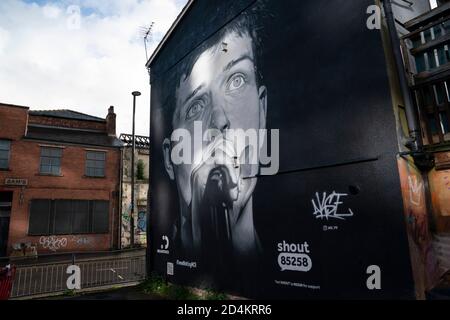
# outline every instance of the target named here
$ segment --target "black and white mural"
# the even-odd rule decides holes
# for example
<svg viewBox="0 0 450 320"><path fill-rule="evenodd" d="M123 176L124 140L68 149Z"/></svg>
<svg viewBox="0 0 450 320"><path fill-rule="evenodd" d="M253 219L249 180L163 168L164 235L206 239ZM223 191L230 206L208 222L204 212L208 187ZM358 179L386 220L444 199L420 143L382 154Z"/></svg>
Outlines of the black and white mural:
<svg viewBox="0 0 450 320"><path fill-rule="evenodd" d="M401 193L396 158L395 122L380 31L367 28L367 9L373 1L323 0L300 1L240 0L233 1L197 0L190 8L150 66L152 83L150 212L149 219L149 256L153 270L176 282L260 298L375 298L390 297L413 298L414 292L406 235L404 228Z"/></svg>

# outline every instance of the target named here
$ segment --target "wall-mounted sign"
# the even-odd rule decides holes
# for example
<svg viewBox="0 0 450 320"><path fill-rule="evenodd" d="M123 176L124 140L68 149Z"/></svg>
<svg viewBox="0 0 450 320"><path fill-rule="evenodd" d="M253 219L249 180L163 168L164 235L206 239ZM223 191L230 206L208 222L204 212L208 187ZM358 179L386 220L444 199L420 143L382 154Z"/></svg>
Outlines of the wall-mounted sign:
<svg viewBox="0 0 450 320"><path fill-rule="evenodd" d="M10 186L27 186L28 184L28 180L26 179L20 179L10 178L6 178L5 181L5 185Z"/></svg>

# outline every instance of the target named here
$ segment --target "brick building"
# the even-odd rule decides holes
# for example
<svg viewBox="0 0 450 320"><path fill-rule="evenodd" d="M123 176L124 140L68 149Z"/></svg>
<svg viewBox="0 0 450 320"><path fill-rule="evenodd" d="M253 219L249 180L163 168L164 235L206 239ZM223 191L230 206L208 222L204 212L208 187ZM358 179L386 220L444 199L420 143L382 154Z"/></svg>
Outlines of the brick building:
<svg viewBox="0 0 450 320"><path fill-rule="evenodd" d="M119 174L121 141L116 138L114 108L110 107L105 119L99 118L69 110L31 111L28 107L0 104L0 256L33 253L45 253L107 250L117 247L118 243L120 175Z"/></svg>

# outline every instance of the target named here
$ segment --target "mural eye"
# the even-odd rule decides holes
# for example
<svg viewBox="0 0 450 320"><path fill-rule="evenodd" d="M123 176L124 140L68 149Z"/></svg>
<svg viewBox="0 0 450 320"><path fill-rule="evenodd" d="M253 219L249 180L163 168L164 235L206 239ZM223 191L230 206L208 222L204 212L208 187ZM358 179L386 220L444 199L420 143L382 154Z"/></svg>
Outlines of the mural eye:
<svg viewBox="0 0 450 320"><path fill-rule="evenodd" d="M196 101L198 102L194 102L189 108L186 115L186 119L188 120L196 116L203 110L203 106L200 101Z"/></svg>
<svg viewBox="0 0 450 320"><path fill-rule="evenodd" d="M237 90L241 88L245 85L246 81L246 80L243 74L239 73L234 75L233 75L228 82L227 89L229 91L233 91Z"/></svg>

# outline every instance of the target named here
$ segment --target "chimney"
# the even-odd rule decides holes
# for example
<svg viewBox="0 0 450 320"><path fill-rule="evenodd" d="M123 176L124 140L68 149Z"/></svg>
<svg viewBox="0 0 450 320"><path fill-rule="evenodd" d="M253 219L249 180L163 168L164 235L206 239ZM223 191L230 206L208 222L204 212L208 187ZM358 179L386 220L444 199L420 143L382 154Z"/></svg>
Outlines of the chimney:
<svg viewBox="0 0 450 320"><path fill-rule="evenodd" d="M114 106L110 106L108 110L108 114L106 118L106 127L108 135L116 137L116 115L114 112Z"/></svg>

